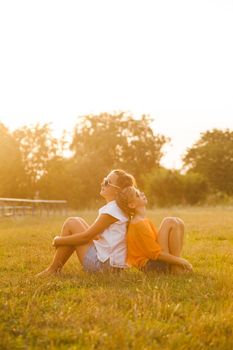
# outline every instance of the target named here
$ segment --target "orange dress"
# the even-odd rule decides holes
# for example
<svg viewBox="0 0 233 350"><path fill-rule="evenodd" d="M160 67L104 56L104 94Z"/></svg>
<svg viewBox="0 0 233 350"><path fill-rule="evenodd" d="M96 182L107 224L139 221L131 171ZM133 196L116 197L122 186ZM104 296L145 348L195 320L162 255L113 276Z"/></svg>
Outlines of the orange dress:
<svg viewBox="0 0 233 350"><path fill-rule="evenodd" d="M129 223L127 234L127 265L132 266L139 268L144 267L149 260L156 260L161 252L161 249L157 241L157 231L153 223L148 219L144 219L134 223Z"/></svg>

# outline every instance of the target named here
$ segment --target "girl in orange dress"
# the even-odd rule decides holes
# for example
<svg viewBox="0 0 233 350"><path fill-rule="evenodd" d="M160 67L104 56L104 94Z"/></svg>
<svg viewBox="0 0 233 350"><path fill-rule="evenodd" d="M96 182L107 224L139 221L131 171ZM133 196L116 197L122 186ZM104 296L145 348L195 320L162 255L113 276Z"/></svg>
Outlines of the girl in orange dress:
<svg viewBox="0 0 233 350"><path fill-rule="evenodd" d="M163 220L158 231L151 220L146 217L146 208L147 200L145 194L141 192L133 186L129 186L119 192L116 201L118 205L131 219L128 226L127 233L127 264L144 270L153 270L161 272L170 272L177 274L187 271L193 271L192 265L185 259L180 256L182 251L184 235L184 223L180 218L174 217L168 217Z"/></svg>

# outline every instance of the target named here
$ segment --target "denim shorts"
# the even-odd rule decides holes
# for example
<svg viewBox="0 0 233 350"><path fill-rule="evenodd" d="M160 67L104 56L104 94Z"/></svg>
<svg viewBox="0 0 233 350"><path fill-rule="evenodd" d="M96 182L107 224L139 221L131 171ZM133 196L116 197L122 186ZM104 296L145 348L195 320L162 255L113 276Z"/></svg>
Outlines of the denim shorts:
<svg viewBox="0 0 233 350"><path fill-rule="evenodd" d="M100 261L99 260L97 256L97 252L94 244L92 244L88 249L85 256L83 260L83 267L84 271L88 272L109 271L114 270L116 269L112 267L109 262L109 259L105 262L104 263Z"/></svg>
<svg viewBox="0 0 233 350"><path fill-rule="evenodd" d="M148 260L148 261L144 267L143 266L143 271L155 271L161 273L169 273L170 271L170 264L163 261L157 260Z"/></svg>

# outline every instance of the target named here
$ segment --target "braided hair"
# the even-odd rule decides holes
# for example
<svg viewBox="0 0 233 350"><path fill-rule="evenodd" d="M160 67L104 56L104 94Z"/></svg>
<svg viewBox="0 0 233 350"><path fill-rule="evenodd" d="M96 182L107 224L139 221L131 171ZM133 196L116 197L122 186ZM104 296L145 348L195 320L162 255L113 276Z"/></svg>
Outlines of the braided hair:
<svg viewBox="0 0 233 350"><path fill-rule="evenodd" d="M132 193L133 188L137 188L136 180L135 179L132 175L121 169L115 169L110 172L116 175L117 175L116 184L120 188L116 196L116 202L117 204L124 213L130 218L134 215L135 211L131 208L129 208L128 203L128 197L130 189L132 189L131 191Z"/></svg>
<svg viewBox="0 0 233 350"><path fill-rule="evenodd" d="M136 181L134 177L132 175L121 169L114 169L116 170L112 170L111 173L115 173L113 174L117 175L116 185L120 187L121 190L129 186L133 186L137 187Z"/></svg>
<svg viewBox="0 0 233 350"><path fill-rule="evenodd" d="M128 186L121 190L117 193L116 202L119 207L129 218L130 220L135 214L135 208L131 208L129 205L129 203L133 200L135 193L135 187L133 186Z"/></svg>

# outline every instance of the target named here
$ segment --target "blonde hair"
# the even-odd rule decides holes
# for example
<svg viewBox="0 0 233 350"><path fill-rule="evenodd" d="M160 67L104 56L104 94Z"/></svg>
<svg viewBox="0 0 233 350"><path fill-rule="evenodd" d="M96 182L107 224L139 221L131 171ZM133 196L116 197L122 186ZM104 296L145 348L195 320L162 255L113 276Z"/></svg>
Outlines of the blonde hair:
<svg viewBox="0 0 233 350"><path fill-rule="evenodd" d="M131 208L129 205L129 203L133 201L135 197L135 193L136 189L134 186L129 186L121 190L117 193L116 202L117 204L124 213L131 219L135 214L135 208Z"/></svg>
<svg viewBox="0 0 233 350"><path fill-rule="evenodd" d="M137 187L136 181L134 177L130 174L125 171L126 170L119 169L115 169L110 172L115 173L113 174L117 175L116 185L120 187L120 189L123 189L130 186L134 186Z"/></svg>

